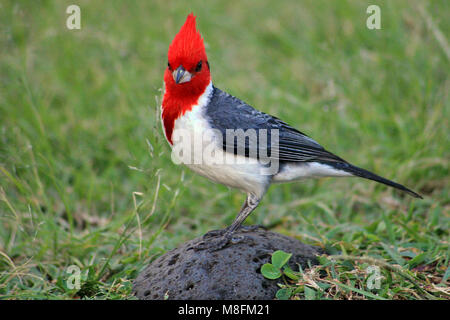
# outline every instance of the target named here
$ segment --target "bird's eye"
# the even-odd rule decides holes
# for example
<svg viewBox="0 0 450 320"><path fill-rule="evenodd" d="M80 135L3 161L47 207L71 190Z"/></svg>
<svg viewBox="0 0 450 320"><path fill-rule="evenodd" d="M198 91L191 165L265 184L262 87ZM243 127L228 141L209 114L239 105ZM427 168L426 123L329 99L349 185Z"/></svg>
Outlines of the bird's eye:
<svg viewBox="0 0 450 320"><path fill-rule="evenodd" d="M201 70L202 66L202 61L200 60L197 65L195 71L195 72L199 72Z"/></svg>
<svg viewBox="0 0 450 320"><path fill-rule="evenodd" d="M168 66L169 70L172 70L170 63L168 61Z"/></svg>

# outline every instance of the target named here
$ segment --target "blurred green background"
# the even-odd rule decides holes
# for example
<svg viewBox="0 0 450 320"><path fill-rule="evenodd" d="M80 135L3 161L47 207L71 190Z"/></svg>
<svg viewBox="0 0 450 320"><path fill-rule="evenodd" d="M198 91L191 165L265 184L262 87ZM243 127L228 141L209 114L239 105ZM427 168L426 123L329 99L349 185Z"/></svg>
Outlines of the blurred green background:
<svg viewBox="0 0 450 320"><path fill-rule="evenodd" d="M414 276L421 290L401 277L386 277L379 295L388 298L424 298L423 289L436 298L448 298L449 222L449 64L450 1L208 1L40 1L0 1L0 298L132 298L131 283L143 266L180 243L231 224L246 195L212 183L171 162L169 148L162 133L159 118L159 106L169 44L191 11L197 16L197 25L205 40L214 84L261 110L281 118L348 161L399 182L424 195L425 200L416 200L384 186L358 179L325 179L272 187L258 209L248 218L247 224L263 224L302 241L357 256L370 256L399 266ZM66 7L72 3L81 7L81 30L66 29ZM381 30L368 30L366 8L372 3L381 6ZM67 268L74 264L82 269L82 289L67 289ZM334 279L344 283L348 276L343 272ZM352 284L359 288L364 276ZM345 292L332 298L348 298ZM313 298L326 297L318 291Z"/></svg>

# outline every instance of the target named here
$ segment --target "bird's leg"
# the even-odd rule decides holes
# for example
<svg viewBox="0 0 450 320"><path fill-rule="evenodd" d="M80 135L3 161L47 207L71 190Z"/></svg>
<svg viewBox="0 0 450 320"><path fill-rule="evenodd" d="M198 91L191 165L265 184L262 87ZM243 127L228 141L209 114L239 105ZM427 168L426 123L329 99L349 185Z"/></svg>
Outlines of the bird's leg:
<svg viewBox="0 0 450 320"><path fill-rule="evenodd" d="M242 224L245 220L250 214L258 205L260 201L260 199L255 196L251 194L248 194L247 198L244 204L235 220L233 222L227 229L224 235L225 236L229 235L230 239L231 239L232 234L238 229L240 228Z"/></svg>
<svg viewBox="0 0 450 320"><path fill-rule="evenodd" d="M243 206L240 211L236 218L231 225L224 230L216 230L209 232L205 235L214 236L221 236L217 239L212 239L207 242L203 241L194 248L197 250L202 250L207 249L213 251L220 250L230 242L235 243L242 241L243 237L233 237L233 233L240 228L243 222L258 205L261 199L252 194L248 194Z"/></svg>
<svg viewBox="0 0 450 320"><path fill-rule="evenodd" d="M244 203L241 208L239 213L233 224L229 226L224 229L214 230L209 231L202 237L205 238L216 237L223 236L233 225L242 213L249 205L248 204L248 198L251 197L255 197L252 195L248 195ZM238 229L245 232L251 232L255 231L259 229L264 229L266 228L262 225L242 226L243 221L248 217L248 216L258 205L260 201L260 199L258 199L252 210L241 220L241 224L238 226L236 228L233 232L237 230Z"/></svg>

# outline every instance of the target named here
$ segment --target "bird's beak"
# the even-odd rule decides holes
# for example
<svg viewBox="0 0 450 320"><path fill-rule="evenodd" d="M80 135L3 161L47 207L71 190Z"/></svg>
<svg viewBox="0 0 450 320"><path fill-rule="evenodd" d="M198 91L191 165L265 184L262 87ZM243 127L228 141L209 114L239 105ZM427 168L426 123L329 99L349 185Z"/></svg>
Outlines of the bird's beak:
<svg viewBox="0 0 450 320"><path fill-rule="evenodd" d="M178 84L184 83L190 81L192 76L188 71L187 72L181 64L176 70L172 73L174 81Z"/></svg>

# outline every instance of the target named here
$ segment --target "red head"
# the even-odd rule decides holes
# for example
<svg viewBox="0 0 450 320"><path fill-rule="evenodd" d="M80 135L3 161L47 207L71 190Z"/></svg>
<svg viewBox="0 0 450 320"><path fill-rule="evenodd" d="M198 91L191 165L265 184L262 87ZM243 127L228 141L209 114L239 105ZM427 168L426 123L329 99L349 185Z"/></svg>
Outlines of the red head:
<svg viewBox="0 0 450 320"><path fill-rule="evenodd" d="M171 93L182 96L198 96L202 94L209 83L211 78L207 57L202 37L196 28L196 18L191 12L188 16L184 24L170 45L168 52L168 64L164 77L166 88Z"/></svg>
<svg viewBox="0 0 450 320"><path fill-rule="evenodd" d="M163 109L162 116L167 138L171 143L171 134L173 129L174 121L185 112L189 110L196 104L198 99L206 89L211 80L209 65L202 37L196 28L196 18L191 12L188 16L184 24L173 40L168 51L168 65L164 73L165 91L162 105Z"/></svg>

